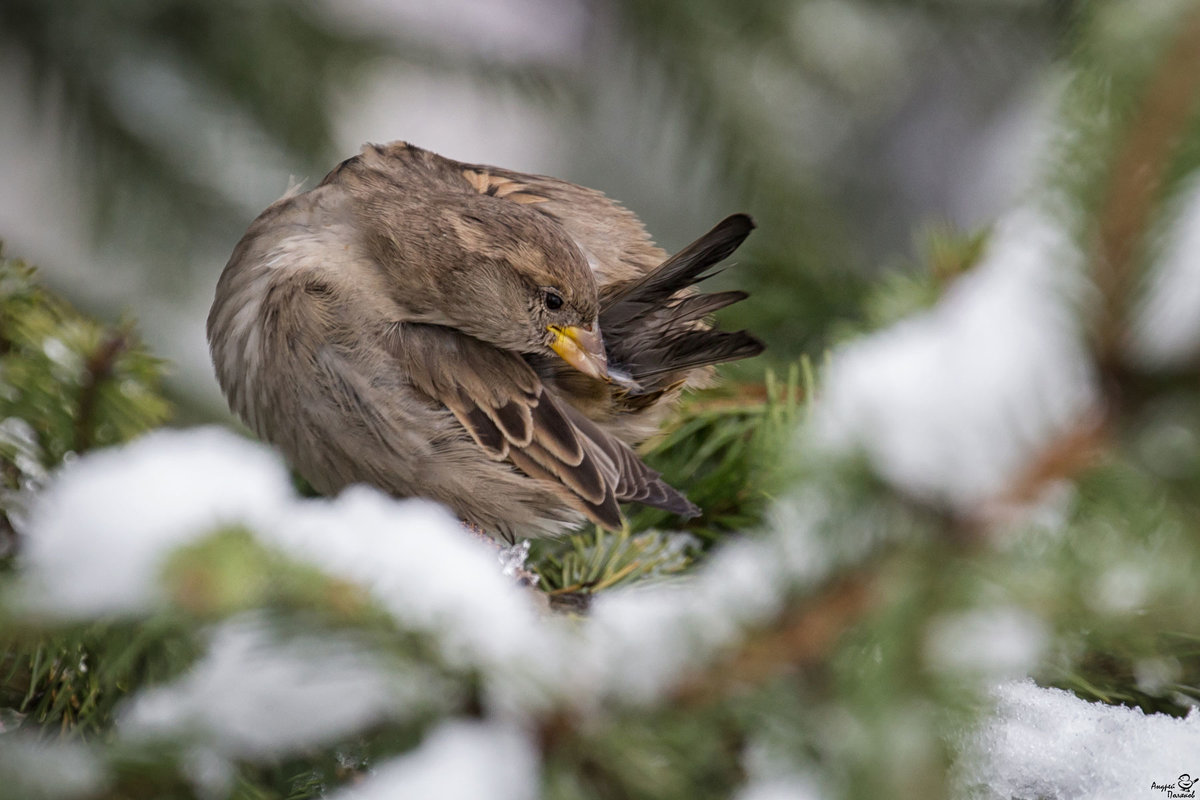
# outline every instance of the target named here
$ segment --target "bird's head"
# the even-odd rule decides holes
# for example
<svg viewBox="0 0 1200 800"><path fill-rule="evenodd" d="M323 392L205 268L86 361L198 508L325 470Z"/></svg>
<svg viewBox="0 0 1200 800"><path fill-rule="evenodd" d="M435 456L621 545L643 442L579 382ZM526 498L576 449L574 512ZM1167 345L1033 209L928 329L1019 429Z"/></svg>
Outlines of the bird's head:
<svg viewBox="0 0 1200 800"><path fill-rule="evenodd" d="M557 224L525 207L498 198L470 197L443 201L437 222L426 232L426 252L415 258L405 258L407 270L420 263L427 271L416 286L407 286L402 301L420 320L447 325L501 348L531 355L554 353L581 372L599 380L610 380L600 323L597 283L584 254Z"/></svg>

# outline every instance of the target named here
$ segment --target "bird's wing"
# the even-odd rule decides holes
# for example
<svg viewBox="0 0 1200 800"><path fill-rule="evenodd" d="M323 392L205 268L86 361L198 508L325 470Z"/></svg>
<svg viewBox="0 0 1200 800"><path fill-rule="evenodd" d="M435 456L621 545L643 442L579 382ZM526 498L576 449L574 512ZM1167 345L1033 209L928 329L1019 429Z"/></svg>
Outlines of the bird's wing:
<svg viewBox="0 0 1200 800"><path fill-rule="evenodd" d="M601 192L547 176L518 173L490 166L452 162L467 186L482 194L495 196L526 205L557 222L588 259L600 287L637 279L663 262L668 254L654 244L640 220L631 212Z"/></svg>
<svg viewBox="0 0 1200 800"><path fill-rule="evenodd" d="M533 369L514 353L498 349L449 328L400 322L388 334L388 351L403 363L413 386L449 409L487 456L495 460L507 460L529 476L559 485L568 499L595 522L613 530L621 527L622 521L618 501L638 501L690 517L700 511L638 458L628 446L606 433L552 394L541 382Z"/></svg>

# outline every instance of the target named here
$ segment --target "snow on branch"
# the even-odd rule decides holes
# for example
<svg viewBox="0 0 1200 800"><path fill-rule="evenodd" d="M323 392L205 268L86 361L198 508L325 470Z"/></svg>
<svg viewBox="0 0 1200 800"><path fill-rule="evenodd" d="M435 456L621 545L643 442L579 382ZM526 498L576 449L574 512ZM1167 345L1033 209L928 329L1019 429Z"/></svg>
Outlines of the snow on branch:
<svg viewBox="0 0 1200 800"><path fill-rule="evenodd" d="M1080 289L1080 255L1058 225L1039 214L1028 210L1014 214L997 227L982 262L956 282L936 308L835 351L813 422L817 441L831 450L865 454L874 470L902 492L965 514L1005 491L1035 456L1094 409L1099 399L1096 379L1074 309Z"/></svg>

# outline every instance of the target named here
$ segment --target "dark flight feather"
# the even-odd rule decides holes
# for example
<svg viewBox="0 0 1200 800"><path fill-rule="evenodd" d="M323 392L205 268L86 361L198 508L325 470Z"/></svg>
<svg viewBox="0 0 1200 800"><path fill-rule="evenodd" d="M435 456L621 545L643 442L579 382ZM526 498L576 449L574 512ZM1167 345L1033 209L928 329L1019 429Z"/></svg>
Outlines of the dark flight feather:
<svg viewBox="0 0 1200 800"><path fill-rule="evenodd" d="M747 298L746 292L732 291L708 294L687 294L692 285L712 275L705 272L732 254L755 226L750 217L740 214L731 216L640 279L612 287L601 296L600 326L605 331L609 362L627 370L640 387L628 393L632 396L657 394L683 379L686 370L759 355L765 347L760 341L745 331L727 332L699 324L707 315Z"/></svg>
<svg viewBox="0 0 1200 800"><path fill-rule="evenodd" d="M724 219L706 233L642 278L603 294L601 301L601 325L607 321L618 325L637 313L637 306L661 303L680 289L700 281L709 276L700 275L704 270L722 261L733 253L755 227L752 219L746 214L735 214Z"/></svg>

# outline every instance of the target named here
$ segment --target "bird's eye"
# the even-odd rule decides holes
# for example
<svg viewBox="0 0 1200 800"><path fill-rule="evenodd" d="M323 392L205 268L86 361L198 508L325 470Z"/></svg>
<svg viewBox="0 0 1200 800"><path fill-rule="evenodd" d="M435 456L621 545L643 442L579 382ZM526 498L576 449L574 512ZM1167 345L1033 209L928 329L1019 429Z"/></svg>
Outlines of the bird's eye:
<svg viewBox="0 0 1200 800"><path fill-rule="evenodd" d="M563 306L564 302L563 298L557 292L550 290L545 290L544 302L546 307L550 310L558 310Z"/></svg>

